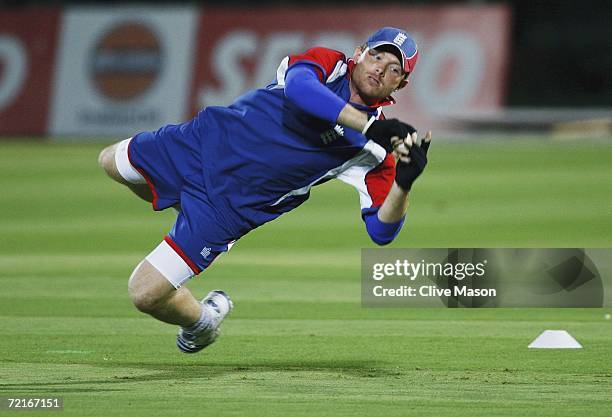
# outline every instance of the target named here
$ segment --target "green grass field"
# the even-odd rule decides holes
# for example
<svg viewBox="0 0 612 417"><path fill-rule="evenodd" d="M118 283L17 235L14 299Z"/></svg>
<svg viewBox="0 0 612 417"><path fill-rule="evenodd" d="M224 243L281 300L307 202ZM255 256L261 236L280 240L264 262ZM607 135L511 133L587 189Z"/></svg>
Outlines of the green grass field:
<svg viewBox="0 0 612 417"><path fill-rule="evenodd" d="M363 309L360 304L360 247L374 247L361 224L356 193L349 187L335 182L317 188L305 206L248 235L189 286L199 296L216 287L231 293L236 306L218 342L197 355L181 355L174 345L176 328L156 322L134 310L126 294L126 283L131 270L160 240L174 222L172 212L155 213L123 188L107 179L95 164L101 144L0 142L0 396L62 396L64 401L64 416L161 416L184 415L255 416L609 416L612 409L612 320L603 320L612 309ZM432 144L429 169L415 187L405 228L393 247L612 247L612 146L610 142L557 142L533 139L455 144L449 142ZM527 350L527 344L544 329L566 329L585 345L581 350Z"/></svg>

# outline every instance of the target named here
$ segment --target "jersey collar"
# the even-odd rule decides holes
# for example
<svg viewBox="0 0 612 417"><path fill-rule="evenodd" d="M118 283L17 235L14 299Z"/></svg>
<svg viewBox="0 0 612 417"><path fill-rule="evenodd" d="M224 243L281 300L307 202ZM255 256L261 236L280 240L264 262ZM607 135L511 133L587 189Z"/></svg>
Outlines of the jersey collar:
<svg viewBox="0 0 612 417"><path fill-rule="evenodd" d="M367 106L351 103L357 106L371 110L375 110L379 107L392 105L396 103L396 100L392 96L388 96L369 106ZM348 58L347 62L349 81L353 70L356 64L352 58Z"/></svg>

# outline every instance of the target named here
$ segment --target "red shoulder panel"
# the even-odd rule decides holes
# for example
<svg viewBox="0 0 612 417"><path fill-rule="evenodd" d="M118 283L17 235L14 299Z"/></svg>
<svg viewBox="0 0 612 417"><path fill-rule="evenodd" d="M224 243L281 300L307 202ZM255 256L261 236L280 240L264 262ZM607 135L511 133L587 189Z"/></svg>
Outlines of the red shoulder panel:
<svg viewBox="0 0 612 417"><path fill-rule="evenodd" d="M308 50L304 54L298 55L290 55L289 66L290 66L298 62L302 62L306 61L314 63L319 70L319 78L323 83L334 69L338 61L347 59L344 54L338 51L322 47L315 47ZM320 73L322 69L324 73Z"/></svg>

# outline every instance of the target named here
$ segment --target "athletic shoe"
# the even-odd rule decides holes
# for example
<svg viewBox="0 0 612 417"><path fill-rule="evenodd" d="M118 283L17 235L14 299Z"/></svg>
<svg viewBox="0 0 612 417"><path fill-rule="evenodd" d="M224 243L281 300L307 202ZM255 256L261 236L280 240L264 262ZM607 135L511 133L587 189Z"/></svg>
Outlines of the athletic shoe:
<svg viewBox="0 0 612 417"><path fill-rule="evenodd" d="M177 346L183 353L196 353L213 343L220 334L219 327L224 318L230 313L233 308L233 303L228 295L224 292L220 290L213 290L201 301L202 309L202 316L199 322L192 328L185 328L181 327L177 336Z"/></svg>

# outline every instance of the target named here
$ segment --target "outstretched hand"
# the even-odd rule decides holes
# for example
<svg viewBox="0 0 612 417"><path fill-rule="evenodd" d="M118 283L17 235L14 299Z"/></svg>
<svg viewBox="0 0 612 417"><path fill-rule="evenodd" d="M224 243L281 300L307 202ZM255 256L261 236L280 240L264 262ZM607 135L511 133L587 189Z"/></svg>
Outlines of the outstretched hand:
<svg viewBox="0 0 612 417"><path fill-rule="evenodd" d="M394 146L394 154L397 158L395 182L404 190L409 192L414 182L424 170L427 163L427 153L431 142L432 136L431 131L428 131L425 137L418 144L417 134L413 133L403 141L397 137L391 139L391 142Z"/></svg>
<svg viewBox="0 0 612 417"><path fill-rule="evenodd" d="M407 138L416 133L416 129L411 125L404 123L397 119L381 120L374 120L370 119L370 120L362 132L367 138L372 140L383 147L388 153L392 152L394 147L392 143L392 138L396 137L403 138Z"/></svg>

